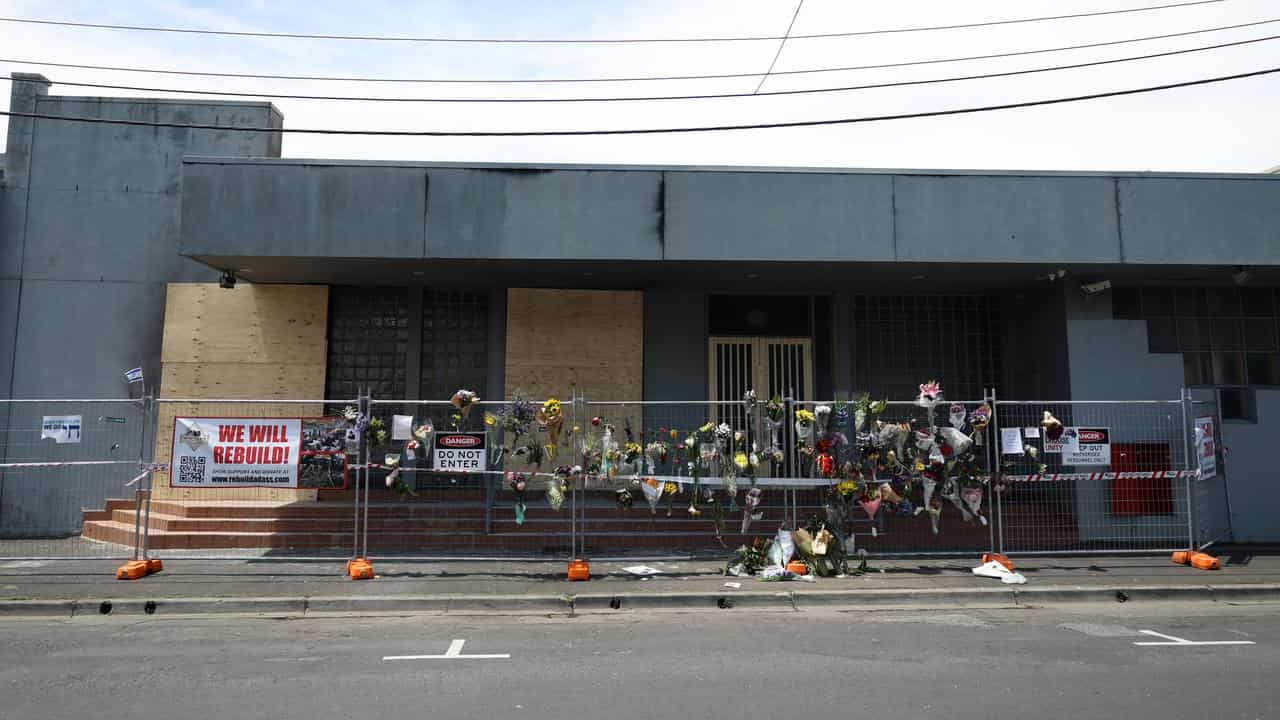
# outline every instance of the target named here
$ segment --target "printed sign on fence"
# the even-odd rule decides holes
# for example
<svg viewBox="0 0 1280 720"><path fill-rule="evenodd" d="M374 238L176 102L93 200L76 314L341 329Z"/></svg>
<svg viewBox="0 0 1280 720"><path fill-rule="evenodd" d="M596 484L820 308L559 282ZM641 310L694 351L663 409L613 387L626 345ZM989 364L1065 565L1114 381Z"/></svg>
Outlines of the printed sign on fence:
<svg viewBox="0 0 1280 720"><path fill-rule="evenodd" d="M258 486L292 488L298 487L299 456L302 438L300 419L253 418L176 418L174 430L170 482L171 487L253 487Z"/></svg>
<svg viewBox="0 0 1280 720"><path fill-rule="evenodd" d="M1109 428L1079 427L1067 427L1062 438L1062 464L1067 465L1111 465L1111 449Z"/></svg>
<svg viewBox="0 0 1280 720"><path fill-rule="evenodd" d="M487 469L486 458L486 434L482 432L467 433L457 432L444 432L436 434L434 441L433 465L434 469L458 472L482 472Z"/></svg>
<svg viewBox="0 0 1280 720"><path fill-rule="evenodd" d="M1196 449L1201 479L1213 479L1217 476L1216 455L1216 440L1213 417L1196 417L1195 424Z"/></svg>
<svg viewBox="0 0 1280 720"><path fill-rule="evenodd" d="M54 439L56 444L81 443L82 415L66 415L64 416L43 416L41 435L41 439Z"/></svg>

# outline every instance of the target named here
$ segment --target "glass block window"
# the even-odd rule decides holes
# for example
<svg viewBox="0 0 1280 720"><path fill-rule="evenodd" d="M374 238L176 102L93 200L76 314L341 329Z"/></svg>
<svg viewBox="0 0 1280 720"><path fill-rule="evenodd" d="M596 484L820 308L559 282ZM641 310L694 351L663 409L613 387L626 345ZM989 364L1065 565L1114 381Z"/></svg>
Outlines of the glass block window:
<svg viewBox="0 0 1280 720"><path fill-rule="evenodd" d="M423 399L448 399L459 387L475 390L483 398L488 397L486 383L489 364L488 332L489 328L489 295L486 291L426 290L423 299L420 390Z"/></svg>
<svg viewBox="0 0 1280 720"><path fill-rule="evenodd" d="M985 387L998 387L1002 377L998 299L992 297L972 296L855 296L853 309L854 377L855 387L883 397L908 400L918 395L918 384L932 378L941 381L946 397L961 400L981 399Z"/></svg>
<svg viewBox="0 0 1280 720"><path fill-rule="evenodd" d="M1218 387L1223 417L1231 419L1253 419L1252 387L1280 385L1280 290L1268 287L1149 288L1119 287L1113 290L1112 305L1114 317L1121 319L1141 319L1147 322L1148 350L1153 353L1178 353L1182 355L1187 386Z"/></svg>
<svg viewBox="0 0 1280 720"><path fill-rule="evenodd" d="M406 353L409 335L409 310L407 288L349 287L332 287L330 294L328 349L326 376L326 397L341 399L355 398L361 388L369 388L375 397L400 399L406 396Z"/></svg>

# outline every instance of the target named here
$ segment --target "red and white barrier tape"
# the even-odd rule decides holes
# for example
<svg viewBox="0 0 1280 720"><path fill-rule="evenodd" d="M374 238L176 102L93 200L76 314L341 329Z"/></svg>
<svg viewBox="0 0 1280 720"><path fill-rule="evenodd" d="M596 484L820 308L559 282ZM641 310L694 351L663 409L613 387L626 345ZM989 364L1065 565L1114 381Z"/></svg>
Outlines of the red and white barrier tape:
<svg viewBox="0 0 1280 720"><path fill-rule="evenodd" d="M1054 473L1023 475L1004 475L1000 478L1005 482L1013 483L1028 482L1058 482L1112 480L1123 479L1171 479L1187 477L1195 477L1199 475L1199 470L1163 470L1159 471L1100 472L1092 473Z"/></svg>

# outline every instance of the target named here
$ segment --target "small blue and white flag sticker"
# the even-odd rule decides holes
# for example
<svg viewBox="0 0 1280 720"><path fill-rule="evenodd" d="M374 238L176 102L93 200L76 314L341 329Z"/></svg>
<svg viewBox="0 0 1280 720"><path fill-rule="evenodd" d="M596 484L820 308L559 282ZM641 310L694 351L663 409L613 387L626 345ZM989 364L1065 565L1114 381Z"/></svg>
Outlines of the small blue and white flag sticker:
<svg viewBox="0 0 1280 720"><path fill-rule="evenodd" d="M138 367L130 370L125 373L125 377L130 384L144 381L142 368Z"/></svg>

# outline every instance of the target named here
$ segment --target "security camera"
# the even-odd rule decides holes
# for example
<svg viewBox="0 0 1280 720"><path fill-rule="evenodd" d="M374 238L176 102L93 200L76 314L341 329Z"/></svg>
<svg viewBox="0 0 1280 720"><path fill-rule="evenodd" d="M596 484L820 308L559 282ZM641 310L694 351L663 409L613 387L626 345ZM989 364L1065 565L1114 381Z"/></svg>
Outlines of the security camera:
<svg viewBox="0 0 1280 720"><path fill-rule="evenodd" d="M224 270L222 273L219 284L220 288L225 289L233 289L236 284L236 278L234 274L231 270Z"/></svg>
<svg viewBox="0 0 1280 720"><path fill-rule="evenodd" d="M1090 296L1098 294L1112 287L1111 281L1107 280L1103 280L1097 282L1081 284L1081 290L1086 296Z"/></svg>

